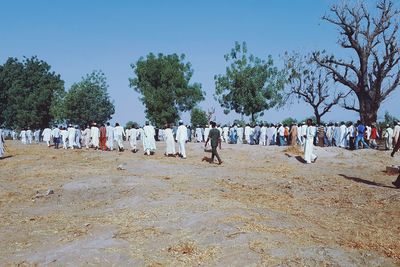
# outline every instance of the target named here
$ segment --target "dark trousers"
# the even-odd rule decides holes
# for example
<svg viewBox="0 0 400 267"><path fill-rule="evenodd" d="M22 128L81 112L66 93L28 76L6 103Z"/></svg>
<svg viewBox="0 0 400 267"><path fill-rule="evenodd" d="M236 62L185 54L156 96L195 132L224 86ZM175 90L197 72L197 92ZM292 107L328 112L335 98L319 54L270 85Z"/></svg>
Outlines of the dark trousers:
<svg viewBox="0 0 400 267"><path fill-rule="evenodd" d="M211 162L214 162L214 157L217 157L219 163L220 161L221 163L221 158L220 158L218 153L217 151L217 147L213 147L212 145L212 153Z"/></svg>
<svg viewBox="0 0 400 267"><path fill-rule="evenodd" d="M393 150L393 152L398 152L400 148L400 138L398 138L398 140Z"/></svg>
<svg viewBox="0 0 400 267"><path fill-rule="evenodd" d="M54 148L57 149L59 148L60 140L60 138L58 138L54 137L53 140L54 144Z"/></svg>

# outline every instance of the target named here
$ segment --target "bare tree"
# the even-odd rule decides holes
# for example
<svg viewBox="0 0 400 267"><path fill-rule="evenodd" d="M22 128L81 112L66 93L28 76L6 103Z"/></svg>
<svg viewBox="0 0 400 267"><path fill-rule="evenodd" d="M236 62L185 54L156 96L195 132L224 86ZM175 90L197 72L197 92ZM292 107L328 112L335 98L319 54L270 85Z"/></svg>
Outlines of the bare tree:
<svg viewBox="0 0 400 267"><path fill-rule="evenodd" d="M400 70L399 65L400 55L400 51L398 43L398 26L399 10L395 8L393 2L389 0L382 0L376 4L377 15L372 15L369 11L365 2L352 6L346 4L333 6L331 9L332 16L323 16L324 20L337 26L340 31L339 45L343 48L355 52L355 57L348 60L338 59L333 56L324 56L320 53L314 53L314 59L331 74L335 82L339 83L350 89L351 94L356 97L358 101L358 106L355 97L350 105L346 100L343 104L345 109L356 111L360 113L360 119L365 123L377 122L377 113L382 103L398 86L400 82Z"/></svg>
<svg viewBox="0 0 400 267"><path fill-rule="evenodd" d="M313 58L312 54L304 56L297 54L290 55L286 54L285 59L285 68L287 72L288 84L286 90L286 102L294 99L301 100L310 105L312 108L318 124L321 124L321 118L331 110L333 106L337 105L341 99L345 98L347 94L337 91L332 92L331 88L333 84L329 75L325 68L321 67Z"/></svg>
<svg viewBox="0 0 400 267"><path fill-rule="evenodd" d="M210 126L210 122L212 121L212 118L215 113L215 109L214 107L212 108L207 110L207 117L208 123Z"/></svg>

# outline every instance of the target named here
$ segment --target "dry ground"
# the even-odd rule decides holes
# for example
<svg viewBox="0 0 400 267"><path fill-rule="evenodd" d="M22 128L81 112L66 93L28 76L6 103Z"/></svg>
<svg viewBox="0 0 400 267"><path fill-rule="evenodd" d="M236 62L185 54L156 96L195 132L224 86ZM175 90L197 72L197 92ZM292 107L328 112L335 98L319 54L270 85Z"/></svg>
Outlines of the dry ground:
<svg viewBox="0 0 400 267"><path fill-rule="evenodd" d="M302 164L296 149L239 145L224 145L221 155L224 161L223 166L211 165L201 160L206 155L201 144L188 144L188 160L162 157L164 146L160 142L156 156L146 157L140 152L136 154L127 151L123 153L79 150L70 151L49 149L42 145L25 146L8 140L9 157L0 161L0 265L41 266L222 266L400 266L400 190L392 188L391 183L396 177L385 174L385 166L399 163L399 158L392 159L387 152L367 150L353 152L334 148L317 148L318 162L312 165ZM54 194L46 195L47 189L54 189ZM122 163L124 170L116 169Z"/></svg>

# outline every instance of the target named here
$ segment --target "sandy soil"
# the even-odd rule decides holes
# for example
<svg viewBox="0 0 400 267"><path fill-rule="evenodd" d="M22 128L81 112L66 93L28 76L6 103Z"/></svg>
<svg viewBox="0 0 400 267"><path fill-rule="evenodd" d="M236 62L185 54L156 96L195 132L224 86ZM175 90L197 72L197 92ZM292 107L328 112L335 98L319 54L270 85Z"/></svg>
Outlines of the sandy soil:
<svg viewBox="0 0 400 267"><path fill-rule="evenodd" d="M203 151L202 144L188 144L188 160L162 157L164 146L159 142L157 154L150 158L140 153L75 150L71 151L49 149L42 145L23 146L18 143L7 141L10 157L0 161L0 265L39 266L226 266L400 266L400 190L394 189L390 183L397 177L388 175L384 171L386 166L400 163L399 157L391 159L388 152L366 150L353 152L334 148L317 148L318 162L312 165L301 164L297 149L240 145L224 145L221 155L225 163L221 166L208 164L201 159L210 155ZM54 190L54 194L46 195L48 189ZM123 170L116 169L121 165Z"/></svg>

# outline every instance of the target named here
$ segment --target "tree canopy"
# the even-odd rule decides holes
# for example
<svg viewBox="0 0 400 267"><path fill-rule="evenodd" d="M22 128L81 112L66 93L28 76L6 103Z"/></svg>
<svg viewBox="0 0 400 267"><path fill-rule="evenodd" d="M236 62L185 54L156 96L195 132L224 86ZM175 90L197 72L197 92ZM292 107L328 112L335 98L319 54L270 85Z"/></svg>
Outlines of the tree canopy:
<svg viewBox="0 0 400 267"><path fill-rule="evenodd" d="M111 119L115 111L114 105L107 92L108 86L106 78L103 72L99 71L93 71L92 73L88 74L79 82L73 84L62 102L62 118L73 124L82 125L94 122L99 123L104 123Z"/></svg>
<svg viewBox="0 0 400 267"><path fill-rule="evenodd" d="M52 71L50 65L44 61L34 57L30 58L24 58L23 62L15 58L9 58L4 65L0 66L0 125L11 128L24 128L28 127L35 128L41 128L48 127L50 122L55 118L52 112L52 107L64 93L64 82L59 75Z"/></svg>
<svg viewBox="0 0 400 267"><path fill-rule="evenodd" d="M229 113L232 110L242 115L251 116L252 123L256 121L258 115L263 115L264 111L273 107L278 104L281 99L281 92L283 89L285 81L283 72L274 67L272 59L270 55L266 60L262 60L252 55L247 55L248 52L246 42L241 43L236 42L234 47L229 54L225 54L225 61L229 64L224 75L217 75L214 77L215 83L215 96L218 100L221 106L225 109L225 113Z"/></svg>
<svg viewBox="0 0 400 267"><path fill-rule="evenodd" d="M208 121L207 114L206 112L197 107L196 107L192 109L191 114L191 123L195 128L198 124L200 126L204 126L208 125Z"/></svg>
<svg viewBox="0 0 400 267"><path fill-rule="evenodd" d="M145 106L146 117L153 123L158 126L162 126L166 123L172 123L177 121L180 117L180 112L190 111L196 104L204 99L204 93L201 88L201 84L197 83L190 84L190 80L193 74L193 71L189 62L184 63L185 55L178 56L177 54L166 55L149 53L146 58L140 58L136 63L131 65L136 77L130 79L130 86L137 92L141 94L140 99Z"/></svg>

